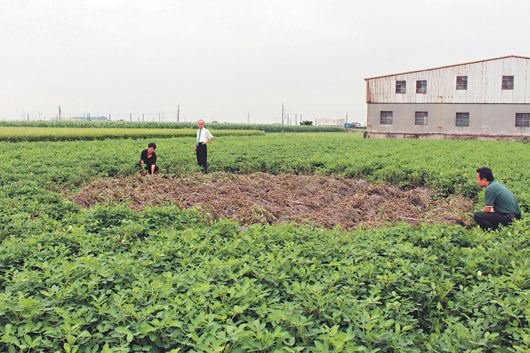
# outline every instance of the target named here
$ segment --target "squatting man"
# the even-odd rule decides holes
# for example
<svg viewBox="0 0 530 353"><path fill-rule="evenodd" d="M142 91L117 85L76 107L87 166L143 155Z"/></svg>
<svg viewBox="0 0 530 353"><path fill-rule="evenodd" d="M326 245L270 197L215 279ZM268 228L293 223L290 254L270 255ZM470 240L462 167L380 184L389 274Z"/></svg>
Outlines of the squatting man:
<svg viewBox="0 0 530 353"><path fill-rule="evenodd" d="M496 229L501 225L508 225L512 223L514 219L521 219L521 213L517 201L512 192L503 185L495 181L491 168L483 167L476 170L476 175L477 183L481 188L485 188L485 205L481 212L474 213L474 221L483 229Z"/></svg>
<svg viewBox="0 0 530 353"><path fill-rule="evenodd" d="M140 157L139 165L141 170L142 175L147 175L145 174L154 175L159 169L157 165L156 166L157 156L155 150L157 146L152 142L148 144L148 148L142 151Z"/></svg>

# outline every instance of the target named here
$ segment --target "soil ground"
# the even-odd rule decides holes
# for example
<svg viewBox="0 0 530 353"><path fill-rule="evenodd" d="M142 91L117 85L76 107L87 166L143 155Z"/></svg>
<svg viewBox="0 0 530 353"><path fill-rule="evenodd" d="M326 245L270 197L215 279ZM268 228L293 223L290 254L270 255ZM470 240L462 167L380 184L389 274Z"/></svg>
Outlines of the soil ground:
<svg viewBox="0 0 530 353"><path fill-rule="evenodd" d="M403 221L411 224L428 223L446 223L466 225L470 222L471 200L457 195L446 198L437 198L434 191L426 188L403 190L396 186L387 184L372 184L366 181L340 178L334 176L294 175L274 175L263 173L240 175L225 173L195 174L182 177L155 176L151 177L132 176L120 178L95 180L71 197L75 202L84 207L91 207L97 204L127 203L134 209L141 209L147 206L175 204L183 208L198 207L215 218L232 218L245 225L258 223L271 224L286 222L306 223L329 228L339 226L346 229L376 227L391 222Z"/></svg>

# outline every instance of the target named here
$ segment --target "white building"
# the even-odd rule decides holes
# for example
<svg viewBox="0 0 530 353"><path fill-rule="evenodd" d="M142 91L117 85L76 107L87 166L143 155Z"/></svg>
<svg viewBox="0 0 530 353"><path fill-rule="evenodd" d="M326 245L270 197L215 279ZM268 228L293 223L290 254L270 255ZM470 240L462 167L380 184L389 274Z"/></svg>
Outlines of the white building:
<svg viewBox="0 0 530 353"><path fill-rule="evenodd" d="M506 56L460 64L374 77L366 79L366 99L368 107L367 128L367 136L372 137L489 138L528 138L530 134L530 57Z"/></svg>
<svg viewBox="0 0 530 353"><path fill-rule="evenodd" d="M316 119L315 120L315 126L328 126L343 127L344 125L345 120L344 119L324 118L318 118Z"/></svg>

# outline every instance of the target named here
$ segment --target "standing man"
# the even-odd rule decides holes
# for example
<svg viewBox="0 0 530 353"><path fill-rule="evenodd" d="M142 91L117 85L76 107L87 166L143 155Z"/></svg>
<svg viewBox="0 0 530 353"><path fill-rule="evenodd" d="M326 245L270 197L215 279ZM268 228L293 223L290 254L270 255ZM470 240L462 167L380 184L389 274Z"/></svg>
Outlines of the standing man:
<svg viewBox="0 0 530 353"><path fill-rule="evenodd" d="M207 173L208 166L207 165L207 145L214 137L209 131L209 130L204 127L204 120L198 120L198 127L196 143L194 150L196 152L197 162L200 167L204 173Z"/></svg>
<svg viewBox="0 0 530 353"><path fill-rule="evenodd" d="M476 170L477 183L481 188L485 188L485 205L482 212L476 212L474 215L475 222L483 229L496 229L500 225L507 225L511 224L514 218L521 219L521 213L517 201L512 192L502 185L495 181L491 169L483 167Z"/></svg>

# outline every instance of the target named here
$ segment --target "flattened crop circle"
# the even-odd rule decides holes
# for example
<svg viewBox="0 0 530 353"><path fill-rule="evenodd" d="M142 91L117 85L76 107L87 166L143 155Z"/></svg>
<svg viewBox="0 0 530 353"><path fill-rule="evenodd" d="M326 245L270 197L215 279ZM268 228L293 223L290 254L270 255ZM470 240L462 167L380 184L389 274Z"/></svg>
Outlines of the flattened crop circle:
<svg viewBox="0 0 530 353"><path fill-rule="evenodd" d="M183 208L198 206L216 218L233 218L246 225L257 223L268 224L287 222L308 223L328 228L332 228L338 225L346 229L361 227L377 227L388 223L402 221L413 224L432 223L470 224L469 211L472 206L472 200L456 195L445 198L436 198L434 191L427 188L417 188L409 190L403 190L396 186L387 184L372 184L363 180L349 179L332 176L296 175L287 174L275 175L260 173L245 175L238 175L227 173L214 173L206 175L194 174L184 177L146 177L132 176L121 178L96 180L85 187L72 199L81 206L90 207L99 204L128 203L133 209L141 209L148 206L175 204Z"/></svg>

